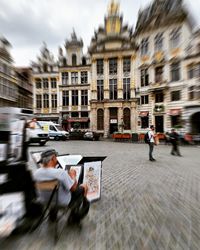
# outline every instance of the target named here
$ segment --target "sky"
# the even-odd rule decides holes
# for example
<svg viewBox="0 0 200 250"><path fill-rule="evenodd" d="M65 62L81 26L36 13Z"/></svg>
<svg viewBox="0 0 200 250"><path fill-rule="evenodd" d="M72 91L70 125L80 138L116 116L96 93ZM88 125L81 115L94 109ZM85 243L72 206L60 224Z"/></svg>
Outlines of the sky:
<svg viewBox="0 0 200 250"><path fill-rule="evenodd" d="M58 47L60 46L64 49L65 40L71 38L71 34L74 28L78 38L82 37L84 44L84 53L86 53L92 37L99 26L104 24L104 17L107 13L110 0L0 0L0 36L4 36L12 45L10 52L14 60L14 66L30 66L30 61L37 61L37 56L39 56L43 41L46 42L48 48L53 54L55 59L57 59L58 51ZM135 27L139 8L143 8L151 2L151 0L117 0L120 4L120 11L123 15L124 23L128 24L131 27ZM200 0L184 0L185 4L189 7L190 12L193 16L196 23L196 27L200 27Z"/></svg>

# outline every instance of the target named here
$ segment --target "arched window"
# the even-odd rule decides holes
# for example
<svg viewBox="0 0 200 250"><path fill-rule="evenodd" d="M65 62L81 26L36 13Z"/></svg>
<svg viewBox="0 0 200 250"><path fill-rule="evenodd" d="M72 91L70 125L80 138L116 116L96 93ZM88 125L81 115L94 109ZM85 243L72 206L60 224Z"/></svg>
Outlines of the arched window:
<svg viewBox="0 0 200 250"><path fill-rule="evenodd" d="M104 113L103 109L98 109L97 112L97 130L103 130L104 128Z"/></svg>
<svg viewBox="0 0 200 250"><path fill-rule="evenodd" d="M131 128L130 125L130 109L129 108L125 108L123 111L123 115L124 125L124 129L127 130Z"/></svg>
<svg viewBox="0 0 200 250"><path fill-rule="evenodd" d="M72 57L72 66L76 66L77 64L77 58L75 54L73 54Z"/></svg>

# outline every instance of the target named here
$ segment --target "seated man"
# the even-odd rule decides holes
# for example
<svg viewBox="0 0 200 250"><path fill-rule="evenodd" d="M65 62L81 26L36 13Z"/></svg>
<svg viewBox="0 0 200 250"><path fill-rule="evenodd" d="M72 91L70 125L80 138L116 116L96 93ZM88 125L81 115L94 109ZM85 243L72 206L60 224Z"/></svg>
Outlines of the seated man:
<svg viewBox="0 0 200 250"><path fill-rule="evenodd" d="M71 213L70 218L71 222L80 222L81 219L86 216L89 210L89 203L86 198L87 190L87 185L83 184L79 186L76 180L76 172L73 170L68 172L60 168L56 168L57 164L57 152L53 149L49 149L41 153L41 162L43 166L35 171L34 175L34 179L39 182L42 181L47 181L56 179L59 181L58 200L58 204L64 206L69 206L71 209ZM40 195L41 201L47 201L51 194L42 192Z"/></svg>

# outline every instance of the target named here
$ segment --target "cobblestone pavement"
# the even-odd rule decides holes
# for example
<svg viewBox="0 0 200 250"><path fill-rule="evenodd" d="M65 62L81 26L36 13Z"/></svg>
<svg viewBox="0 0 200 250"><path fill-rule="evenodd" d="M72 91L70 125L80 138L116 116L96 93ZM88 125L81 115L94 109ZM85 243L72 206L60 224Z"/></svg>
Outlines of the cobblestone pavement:
<svg viewBox="0 0 200 250"><path fill-rule="evenodd" d="M93 249L97 250L112 249L158 250L167 249L200 249L200 147L180 147L183 157L171 156L170 151L171 147L166 145L160 145L154 148L154 157L158 160L155 162L148 161L148 145L127 143L109 142L101 141L97 142L75 141L68 141L66 142L49 142L45 148L50 146L56 148L59 153L81 154L88 156L107 156L103 163L102 184L102 191L101 200L92 204L89 214L82 223L82 228L65 226L60 238L56 245L53 244L53 233L49 224L45 223L35 232L31 234L17 235L9 237L0 244L0 249L31 250L46 249ZM42 147L31 147L31 151L36 151Z"/></svg>

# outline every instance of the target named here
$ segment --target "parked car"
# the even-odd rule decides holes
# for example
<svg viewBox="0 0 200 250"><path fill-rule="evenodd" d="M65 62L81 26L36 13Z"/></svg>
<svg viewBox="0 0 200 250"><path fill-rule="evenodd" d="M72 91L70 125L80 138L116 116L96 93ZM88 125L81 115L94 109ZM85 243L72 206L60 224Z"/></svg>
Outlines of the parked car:
<svg viewBox="0 0 200 250"><path fill-rule="evenodd" d="M95 141L99 140L100 136L100 134L92 131L88 131L83 135L83 139L86 140L91 140Z"/></svg>
<svg viewBox="0 0 200 250"><path fill-rule="evenodd" d="M83 140L84 132L83 132L80 130L72 130L74 131L70 131L69 134L69 139L72 140Z"/></svg>
<svg viewBox="0 0 200 250"><path fill-rule="evenodd" d="M49 133L49 138L51 139L58 140L56 141L61 140L65 140L69 139L69 132L65 131L61 126L61 125L54 123L50 121L38 121L38 123L42 126L43 130Z"/></svg>

